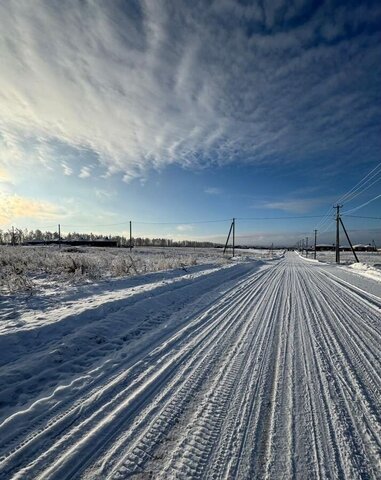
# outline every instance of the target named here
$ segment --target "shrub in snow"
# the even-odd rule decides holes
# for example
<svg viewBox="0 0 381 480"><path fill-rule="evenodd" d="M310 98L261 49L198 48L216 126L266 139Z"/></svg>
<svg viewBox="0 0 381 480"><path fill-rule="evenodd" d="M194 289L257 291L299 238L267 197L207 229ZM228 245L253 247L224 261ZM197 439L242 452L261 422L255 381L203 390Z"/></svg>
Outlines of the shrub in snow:
<svg viewBox="0 0 381 480"><path fill-rule="evenodd" d="M26 292L32 292L33 285L31 281L25 273L23 269L16 265L2 265L0 272L0 289L5 290L11 292L17 292L21 291Z"/></svg>

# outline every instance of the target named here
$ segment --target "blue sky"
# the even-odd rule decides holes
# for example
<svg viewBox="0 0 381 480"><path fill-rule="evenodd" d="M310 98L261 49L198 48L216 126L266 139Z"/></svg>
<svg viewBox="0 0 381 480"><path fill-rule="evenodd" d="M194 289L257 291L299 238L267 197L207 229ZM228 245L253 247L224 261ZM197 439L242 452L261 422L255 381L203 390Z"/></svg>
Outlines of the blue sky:
<svg viewBox="0 0 381 480"><path fill-rule="evenodd" d="M61 223L68 230L120 233L127 229L125 225L110 225L133 219L135 235L221 239L228 227L228 222L189 225L189 222L232 218L324 215L329 207L381 161L381 41L381 5L377 2L308 2L300 1L248 2L227 0L195 2L181 1L68 1L0 2L0 53L3 61L0 79L0 229L14 226L43 229ZM293 243L319 225L319 219L305 219L237 221L237 234L244 236L241 243ZM356 241L381 241L380 221L346 218ZM380 194L381 180L344 207L350 209L362 204ZM377 199L355 213L380 217L381 199ZM332 236L330 225L322 224L322 240L329 241ZM136 222L169 222L166 226Z"/></svg>

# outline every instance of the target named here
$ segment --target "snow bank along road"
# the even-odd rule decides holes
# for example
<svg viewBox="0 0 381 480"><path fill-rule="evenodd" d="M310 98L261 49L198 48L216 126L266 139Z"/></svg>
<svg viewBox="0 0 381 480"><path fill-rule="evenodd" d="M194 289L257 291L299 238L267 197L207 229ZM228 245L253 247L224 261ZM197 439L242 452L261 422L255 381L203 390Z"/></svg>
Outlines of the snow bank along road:
<svg viewBox="0 0 381 480"><path fill-rule="evenodd" d="M320 265L305 261L292 252L284 258L258 266L247 264L201 272L160 287L157 293L151 285L143 299L124 303L120 298L113 307L85 315L83 308L77 308L78 328L73 328L73 313L67 317L68 327L64 329L65 320L50 323L48 334L41 324L3 332L0 345L3 352L0 439L0 477L25 479L46 478L120 479L125 478L226 478L381 479L381 299L337 277Z"/></svg>

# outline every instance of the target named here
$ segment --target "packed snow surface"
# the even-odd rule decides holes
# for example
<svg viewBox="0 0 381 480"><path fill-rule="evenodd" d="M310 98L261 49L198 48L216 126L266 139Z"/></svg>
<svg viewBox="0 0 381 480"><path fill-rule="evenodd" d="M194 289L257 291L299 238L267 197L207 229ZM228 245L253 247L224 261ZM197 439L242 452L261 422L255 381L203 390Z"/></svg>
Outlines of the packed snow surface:
<svg viewBox="0 0 381 480"><path fill-rule="evenodd" d="M164 272L101 284L58 297L40 305L21 304L19 314L4 308L0 332L0 479L122 479L126 478L301 479L381 479L381 284L334 266L306 261L293 252L272 259L238 261L223 265L193 266L187 271Z"/></svg>

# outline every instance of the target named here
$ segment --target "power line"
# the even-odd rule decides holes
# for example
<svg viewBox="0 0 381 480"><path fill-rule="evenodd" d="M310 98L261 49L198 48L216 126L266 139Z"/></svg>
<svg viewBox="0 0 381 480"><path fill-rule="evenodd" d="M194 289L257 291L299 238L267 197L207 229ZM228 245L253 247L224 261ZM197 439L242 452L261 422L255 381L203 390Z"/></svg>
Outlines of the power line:
<svg viewBox="0 0 381 480"><path fill-rule="evenodd" d="M341 202L341 203L353 201L352 200L361 193L362 193L375 183L380 180L381 177L377 179L369 185L362 191L359 193L357 192L363 188L369 182L375 178L381 171L381 162L378 164L353 187L346 193L341 197L339 199L337 203Z"/></svg>
<svg viewBox="0 0 381 480"><path fill-rule="evenodd" d="M136 226L142 224L147 225L191 225L196 224L219 223L223 223L230 222L232 219L225 219L223 220L210 220L190 222L184 222L180 221L176 222L147 222L137 221L131 220ZM112 226L129 225L130 220L122 222L107 224L100 224L82 225L64 224L60 224L66 228L68 227L73 228L73 227L77 228L86 227L86 228L91 227L107 227Z"/></svg>
<svg viewBox="0 0 381 480"><path fill-rule="evenodd" d="M325 214L322 220L317 224L316 228L321 228L327 220L327 219L331 218L330 216L331 210L332 212L333 207L330 207Z"/></svg>
<svg viewBox="0 0 381 480"><path fill-rule="evenodd" d="M319 231L320 234L325 233L329 230L334 222L333 216L327 224L326 224L324 228Z"/></svg>
<svg viewBox="0 0 381 480"><path fill-rule="evenodd" d="M209 220L198 221L188 222L181 221L171 222L152 222L136 221L132 220L133 224L138 225L192 225L199 224L222 223L231 222L230 217L229 219ZM323 216L321 215L304 215L300 216L287 216L265 217L237 217L236 220L244 221L259 220L282 220L297 219L320 218ZM65 224L61 223L61 227L66 228L82 228L105 227L111 227L116 226L129 225L130 220L127 220L126 221L114 223L102 224ZM51 225L49 226L45 226L40 228L56 228L58 225Z"/></svg>
<svg viewBox="0 0 381 480"><path fill-rule="evenodd" d="M320 215L306 215L302 216L289 216L269 217L236 217L236 220L246 221L253 220L275 220L292 219L296 219L317 218L321 218L324 216Z"/></svg>
<svg viewBox="0 0 381 480"><path fill-rule="evenodd" d="M380 177L375 179L373 182L368 185L362 190L358 192L350 198L347 202L348 203L352 202L357 196L361 195L370 188L374 185L381 180L381 174Z"/></svg>
<svg viewBox="0 0 381 480"><path fill-rule="evenodd" d="M190 225L199 224L218 223L222 223L231 222L231 217L230 219L216 220L207 220L203 221L185 222L181 221L175 222L149 222L133 221L134 224L153 225Z"/></svg>
<svg viewBox="0 0 381 480"><path fill-rule="evenodd" d="M99 224L83 225L85 224L80 225L66 224L61 224L61 227L70 228L82 228L87 227L85 228L100 227L104 227L115 226L126 225L130 222L128 221L124 222L108 224Z"/></svg>
<svg viewBox="0 0 381 480"><path fill-rule="evenodd" d="M134 225L190 225L201 224L222 223L231 222L230 217L229 219L211 220L188 222L179 221L175 222L148 222L128 220L122 222L105 224L94 224L88 225L80 224L61 224L61 227L68 228L83 228L104 227L108 227L125 225L129 225L131 221ZM306 219L319 218L323 220L317 224L321 226L319 232L323 233L330 226L333 217L326 215L310 215L261 217L236 217L236 220L245 221L277 220ZM362 205L343 213L342 215L355 218L374 219L381 219L381 217L365 216L352 215L348 214L361 208L371 202L381 197L380 194ZM58 224L56 225L49 225L37 227L35 229L57 228ZM325 225L326 228L321 228Z"/></svg>
<svg viewBox="0 0 381 480"><path fill-rule="evenodd" d="M381 175L379 178L378 176L381 172L381 161L369 172L355 185L348 191L337 200L335 204L344 203L344 202L348 203L350 202L359 195L363 193L370 188L381 179ZM321 231L322 231L323 227L329 227L331 222L329 221L331 220L330 213L333 207L330 207L324 217L315 227Z"/></svg>
<svg viewBox="0 0 381 480"><path fill-rule="evenodd" d="M344 212L344 214L354 212L360 209L381 197L381 194L378 194L378 195L369 200L361 205L353 208Z"/></svg>
<svg viewBox="0 0 381 480"><path fill-rule="evenodd" d="M381 217L367 216L351 215L345 214L346 217L354 218L369 219L381 220Z"/></svg>

